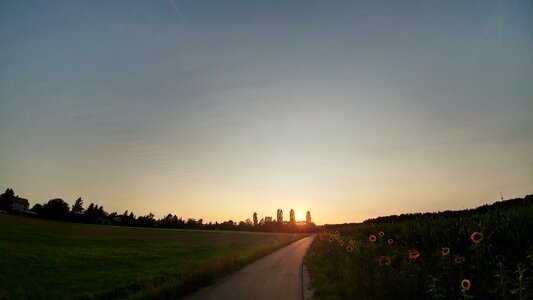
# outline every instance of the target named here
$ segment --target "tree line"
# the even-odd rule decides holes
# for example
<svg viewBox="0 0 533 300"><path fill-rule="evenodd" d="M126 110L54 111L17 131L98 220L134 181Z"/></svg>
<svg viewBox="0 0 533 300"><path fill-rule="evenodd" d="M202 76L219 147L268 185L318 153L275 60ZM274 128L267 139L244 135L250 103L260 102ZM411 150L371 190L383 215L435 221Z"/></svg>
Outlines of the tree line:
<svg viewBox="0 0 533 300"><path fill-rule="evenodd" d="M102 206L91 202L85 209L83 200L80 196L71 206L61 198L54 198L43 204L37 203L32 208L27 211L14 209L14 203L21 198L16 197L14 191L8 188L0 197L0 210L10 213L15 213L22 214L59 221L63 221L94 224L125 226L142 227L153 227L183 229L226 230L258 231L269 232L317 232L317 227L311 220L311 215L308 210L305 222L296 222L293 210L291 208L289 221L283 221L283 210L277 209L277 218L274 220L270 215L259 219L256 212L253 213L252 218L237 222L232 220L225 221L221 223L215 222L204 223L204 219L183 218L171 213L160 219L156 219L153 213L142 216L136 216L133 211L126 210L123 214L115 212L109 213Z"/></svg>
<svg viewBox="0 0 533 300"><path fill-rule="evenodd" d="M455 211L449 210L436 212L414 213L407 213L396 215L382 216L365 220L361 224L393 224L403 222L409 220L415 220L430 217L437 218L462 217L466 217L496 209L504 210L503 209L527 207L533 204L533 193L532 195L528 195L523 198L519 198L504 200L498 201L492 204L486 204L472 209L454 210ZM361 223L345 223L343 224L325 224L328 228L343 227L347 225L356 225Z"/></svg>
<svg viewBox="0 0 533 300"><path fill-rule="evenodd" d="M367 224L372 223L376 224L383 223L396 223L423 217L467 217L479 213L488 211L496 208L500 209L504 209L525 206L531 205L533 202L533 195L528 195L523 198L518 198L498 201L492 204L486 204L475 208L459 210L454 211L450 210L435 212L413 213L385 216L366 220L362 222Z"/></svg>

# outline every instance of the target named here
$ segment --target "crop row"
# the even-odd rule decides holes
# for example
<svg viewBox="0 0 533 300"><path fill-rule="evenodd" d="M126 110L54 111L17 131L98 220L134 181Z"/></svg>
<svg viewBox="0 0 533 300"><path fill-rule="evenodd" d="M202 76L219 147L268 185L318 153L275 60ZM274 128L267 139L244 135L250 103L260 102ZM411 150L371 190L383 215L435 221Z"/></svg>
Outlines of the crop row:
<svg viewBox="0 0 533 300"><path fill-rule="evenodd" d="M323 299L393 299L528 299L533 298L532 284L533 254L533 212L530 206L510 209L497 209L484 213L479 213L466 217L427 217L394 224L362 224L326 229L320 233L311 248L306 259L315 289L315 295Z"/></svg>

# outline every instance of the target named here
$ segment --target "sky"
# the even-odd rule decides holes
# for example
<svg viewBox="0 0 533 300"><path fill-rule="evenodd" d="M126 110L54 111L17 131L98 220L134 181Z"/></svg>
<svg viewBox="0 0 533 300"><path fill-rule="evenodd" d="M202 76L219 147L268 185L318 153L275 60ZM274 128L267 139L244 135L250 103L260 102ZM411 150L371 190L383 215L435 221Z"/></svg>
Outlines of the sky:
<svg viewBox="0 0 533 300"><path fill-rule="evenodd" d="M133 211L138 216L152 212L159 218L169 213L210 222L251 218L253 214L276 217L276 209L283 209L286 219L291 208L298 212L310 211L316 224L354 222L384 215L469 208L501 200L533 194L533 1L484 0L480 1L189 1L175 0L141 1L34 1L0 0L0 189L10 188L33 204L60 197L72 205L81 196L86 206L93 201L109 212Z"/></svg>

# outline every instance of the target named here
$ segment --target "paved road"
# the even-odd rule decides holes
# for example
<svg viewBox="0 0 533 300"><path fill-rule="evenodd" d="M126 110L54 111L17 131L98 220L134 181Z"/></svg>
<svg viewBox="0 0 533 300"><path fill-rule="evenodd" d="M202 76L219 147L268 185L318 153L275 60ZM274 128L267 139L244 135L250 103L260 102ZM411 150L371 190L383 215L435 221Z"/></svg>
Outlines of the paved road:
<svg viewBox="0 0 533 300"><path fill-rule="evenodd" d="M296 299L302 299L302 265L304 256L315 235L312 235L297 241L250 264L219 284L209 288L194 299L285 299L289 300Z"/></svg>

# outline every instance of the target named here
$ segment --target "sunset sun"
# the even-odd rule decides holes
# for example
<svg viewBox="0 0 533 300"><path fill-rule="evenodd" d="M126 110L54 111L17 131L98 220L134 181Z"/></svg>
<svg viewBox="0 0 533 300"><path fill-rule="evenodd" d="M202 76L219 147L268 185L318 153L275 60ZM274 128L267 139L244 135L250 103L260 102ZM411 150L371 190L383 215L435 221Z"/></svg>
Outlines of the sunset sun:
<svg viewBox="0 0 533 300"><path fill-rule="evenodd" d="M302 221L306 218L304 218L304 213L300 212L297 212L296 215L296 221Z"/></svg>

